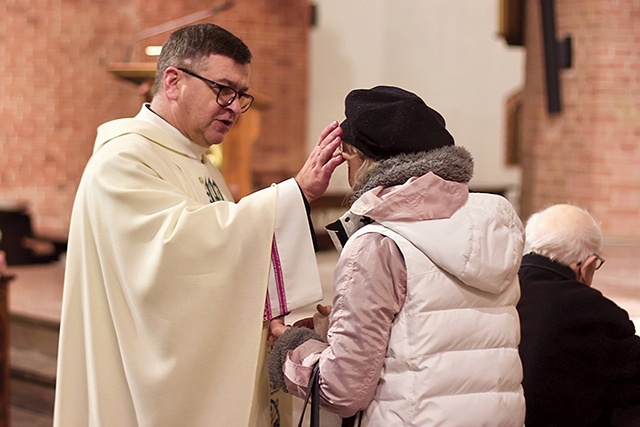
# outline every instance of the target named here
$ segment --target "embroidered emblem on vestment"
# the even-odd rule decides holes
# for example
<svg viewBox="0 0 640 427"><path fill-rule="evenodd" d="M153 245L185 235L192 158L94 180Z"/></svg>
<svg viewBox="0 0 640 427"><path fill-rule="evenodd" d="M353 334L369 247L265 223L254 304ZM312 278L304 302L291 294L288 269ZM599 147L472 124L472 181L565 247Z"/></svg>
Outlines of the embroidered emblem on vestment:
<svg viewBox="0 0 640 427"><path fill-rule="evenodd" d="M219 188L215 182L209 177L207 177L204 184L207 194L211 203L224 200L224 198Z"/></svg>

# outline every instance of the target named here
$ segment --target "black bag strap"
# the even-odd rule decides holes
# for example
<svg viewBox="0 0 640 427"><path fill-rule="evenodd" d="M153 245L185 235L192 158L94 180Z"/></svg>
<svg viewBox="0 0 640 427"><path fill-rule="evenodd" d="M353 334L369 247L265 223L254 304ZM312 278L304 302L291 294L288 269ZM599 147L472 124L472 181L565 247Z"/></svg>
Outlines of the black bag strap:
<svg viewBox="0 0 640 427"><path fill-rule="evenodd" d="M310 427L320 427L319 418L319 365L316 361L309 379L307 394L306 393L304 404L301 415L299 420L298 427L302 427L302 425L307 405L311 398Z"/></svg>
<svg viewBox="0 0 640 427"><path fill-rule="evenodd" d="M355 427L356 423L357 420L358 422L358 427L360 427L362 423L362 411L358 411L355 415L347 418L343 418L342 422L341 427Z"/></svg>

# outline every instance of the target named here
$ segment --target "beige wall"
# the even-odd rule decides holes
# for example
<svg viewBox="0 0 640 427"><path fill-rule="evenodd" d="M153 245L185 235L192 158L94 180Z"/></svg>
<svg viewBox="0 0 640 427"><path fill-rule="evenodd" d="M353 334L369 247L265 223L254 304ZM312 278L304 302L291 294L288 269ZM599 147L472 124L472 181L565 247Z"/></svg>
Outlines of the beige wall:
<svg viewBox="0 0 640 427"><path fill-rule="evenodd" d="M384 84L401 86L418 94L444 115L457 143L466 147L473 153L476 163L474 186L519 186L520 169L505 166L504 139L504 99L523 84L524 49L508 47L498 35L498 1L458 0L317 0L319 23L311 32L310 103L308 144L314 143L318 132L329 120L343 120L344 97L349 90ZM331 190L347 189L345 174L342 169L333 180Z"/></svg>

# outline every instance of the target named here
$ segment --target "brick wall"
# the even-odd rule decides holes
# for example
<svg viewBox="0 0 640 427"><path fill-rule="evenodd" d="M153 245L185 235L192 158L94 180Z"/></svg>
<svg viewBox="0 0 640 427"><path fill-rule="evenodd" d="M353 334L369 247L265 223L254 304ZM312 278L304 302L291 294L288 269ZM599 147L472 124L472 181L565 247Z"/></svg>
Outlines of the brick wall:
<svg viewBox="0 0 640 427"><path fill-rule="evenodd" d="M107 71L109 64L123 59L126 48L138 31L207 9L221 3L201 0L116 0L105 2L89 1L4 0L0 5L0 94L0 200L28 202L37 232L66 234L73 199L83 168L91 153L96 127L107 120L135 115L140 107L141 97L133 84L118 79ZM301 165L305 156L305 142L307 90L307 58L310 11L308 2L296 0L241 0L231 9L204 20L221 25L241 37L250 47L254 55L251 87L274 101L264 116L261 136L255 148L255 184L261 187L292 175ZM142 60L142 48L148 44L162 44L169 34L163 34L135 45L132 61Z"/></svg>
<svg viewBox="0 0 640 427"><path fill-rule="evenodd" d="M623 0L556 0L556 22L558 39L570 35L573 40L573 66L560 72L563 112L550 116L546 109L546 96L539 2L526 2L526 39L527 56L521 157L523 170L523 180L521 213L526 217L532 212L553 203L572 202L587 208L602 224L603 230L608 237L640 240L640 124L640 2Z"/></svg>

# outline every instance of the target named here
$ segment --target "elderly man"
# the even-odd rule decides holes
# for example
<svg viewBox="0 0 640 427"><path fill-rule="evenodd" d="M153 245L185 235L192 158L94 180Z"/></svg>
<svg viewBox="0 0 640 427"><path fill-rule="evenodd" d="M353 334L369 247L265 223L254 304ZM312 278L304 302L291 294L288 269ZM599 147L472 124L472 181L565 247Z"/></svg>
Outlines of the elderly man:
<svg viewBox="0 0 640 427"><path fill-rule="evenodd" d="M627 407L626 414L633 414L627 409L640 404L640 340L626 311L591 287L594 274L605 261L600 255L602 248L602 235L598 225L588 212L574 205L561 204L552 206L531 216L527 222L525 254L519 273L522 296L517 307L520 316L522 337L519 349L524 371L523 383L526 402L526 426L612 426L613 413Z"/></svg>

